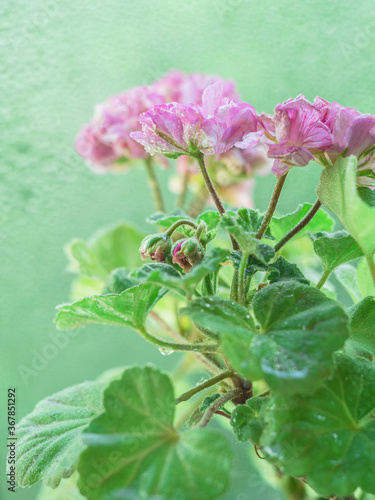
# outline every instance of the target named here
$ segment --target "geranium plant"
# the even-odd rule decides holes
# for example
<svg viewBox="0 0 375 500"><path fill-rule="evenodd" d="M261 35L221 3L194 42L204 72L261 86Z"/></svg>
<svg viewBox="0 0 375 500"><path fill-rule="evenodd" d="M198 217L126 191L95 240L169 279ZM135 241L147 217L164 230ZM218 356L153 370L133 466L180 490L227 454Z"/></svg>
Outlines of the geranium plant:
<svg viewBox="0 0 375 500"><path fill-rule="evenodd" d="M71 269L78 274L73 289L75 302L59 305L55 325L63 331L94 323L131 328L166 355L177 351L187 353L173 377L148 364L115 370L94 381L71 387L40 402L32 413L19 422L17 475L20 486L27 486L43 479L47 487L58 488L73 498L93 500L144 498L167 500L207 500L223 496L230 480L233 454L229 435L256 451L258 465L274 472L287 498L362 498L375 493L375 212L375 116L317 98L311 103L302 95L277 105L272 115L258 114L250 104L241 101L232 82L200 74L186 75L175 70L148 87L140 87L113 97L97 107L93 120L77 135L77 151L97 170L123 170L144 162L158 210L147 219L154 227L152 234L144 235L124 223L102 232L89 241L75 240L67 247ZM291 214L280 214L276 208L281 193L299 189L288 180L289 170L312 163L321 173L315 205L303 202ZM254 171L265 171L271 162L276 184L266 213L252 208L251 193ZM166 169L177 163L174 186L178 187L175 211L166 210L158 183L154 159ZM342 304L343 288L349 293ZM340 224L334 232L334 219Z"/></svg>

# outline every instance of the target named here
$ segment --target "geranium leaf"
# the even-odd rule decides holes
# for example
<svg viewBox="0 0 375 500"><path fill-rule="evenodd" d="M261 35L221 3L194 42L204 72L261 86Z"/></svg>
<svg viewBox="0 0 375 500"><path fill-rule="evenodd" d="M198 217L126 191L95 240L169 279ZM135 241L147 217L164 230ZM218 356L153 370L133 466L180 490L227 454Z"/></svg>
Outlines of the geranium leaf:
<svg viewBox="0 0 375 500"><path fill-rule="evenodd" d="M126 267L131 268L137 266L141 261L139 253L140 244L144 236L132 227L125 224L119 224L118 226L102 231L86 242L78 239L71 242L66 248L66 252L70 262L69 266L71 271L75 272L84 276L98 279L105 282L111 271L119 267Z"/></svg>
<svg viewBox="0 0 375 500"><path fill-rule="evenodd" d="M175 407L175 397L170 377L149 366L144 368L136 367L126 370L119 381L112 382L105 392L104 399L105 412L92 422L83 437L88 447L81 456L78 469L80 474L79 486L81 493L90 500L102 500L106 498L158 498L168 500L209 500L222 494L226 488L232 460L231 451L225 437L217 431L205 429L190 430L180 433L173 427Z"/></svg>
<svg viewBox="0 0 375 500"><path fill-rule="evenodd" d="M350 334L350 338L360 344L362 348L369 350L373 354L375 354L375 297L366 297L366 298L354 306L349 311L349 316L350 320L349 324Z"/></svg>
<svg viewBox="0 0 375 500"><path fill-rule="evenodd" d="M56 488L62 478L68 478L76 468L79 456L85 446L81 438L82 431L88 426L89 422L103 411L102 399L103 391L107 384L99 382L86 382L79 385L68 388L39 402L31 414L22 419L17 426L17 481L22 486L30 486L43 478L46 485Z"/></svg>
<svg viewBox="0 0 375 500"><path fill-rule="evenodd" d="M96 295L82 299L76 302L69 304L64 304L57 307L58 313L55 319L55 323L59 329L72 329L92 323L99 324L127 326L137 330L144 325L147 315L156 303L166 292L166 290L152 284L146 284L133 287L126 290L120 294Z"/></svg>
<svg viewBox="0 0 375 500"><path fill-rule="evenodd" d="M113 270L109 276L105 286L104 293L112 293L119 294L128 289L138 285L139 284L135 279L130 277L131 271L127 268L118 268Z"/></svg>
<svg viewBox="0 0 375 500"><path fill-rule="evenodd" d="M142 282L147 283L152 283L163 286L178 292L183 295L190 296L194 293L198 285L206 275L217 272L229 253L228 249L214 248L209 251L201 262L196 265L186 274L182 274L170 265L166 264L147 264L140 268L133 271L132 276Z"/></svg>
<svg viewBox="0 0 375 500"><path fill-rule="evenodd" d="M201 326L212 330L217 333L221 334L226 333L235 335L236 333L243 332L247 333L255 330L254 322L248 310L236 302L223 298L222 297L204 297L191 301L188 306L180 310L180 314L188 316L195 322Z"/></svg>
<svg viewBox="0 0 375 500"><path fill-rule="evenodd" d="M370 296L375 296L375 285L372 279L369 267L366 259L362 259L359 264L357 270L357 283L360 291L363 297Z"/></svg>
<svg viewBox="0 0 375 500"><path fill-rule="evenodd" d="M308 392L317 388L325 377L329 376L332 366L332 353L342 347L348 335L346 314L338 304L313 287L291 281L287 281L269 285L256 294L252 304L254 317L258 324L259 330L252 332L243 330L235 335L225 331L222 337L222 346L224 353L232 367L244 377L250 380L264 379L272 389L277 389L285 393Z"/></svg>
<svg viewBox="0 0 375 500"><path fill-rule="evenodd" d="M270 397L256 397L248 400L246 405L238 405L232 413L230 423L237 438L241 442L249 440L253 442L256 446L260 444L261 436L265 427L266 422L263 416L266 408L268 407L270 401Z"/></svg>
<svg viewBox="0 0 375 500"><path fill-rule="evenodd" d="M268 279L270 283L276 283L276 282L293 280L305 284L309 284L309 281L305 277L302 272L297 265L288 261L283 257L279 256L275 262L269 264L269 271Z"/></svg>
<svg viewBox="0 0 375 500"><path fill-rule="evenodd" d="M331 273L336 268L343 264L361 257L363 256L362 250L357 243L354 238L345 231L339 231L334 233L321 232L310 235L313 241L313 246L315 254L321 259L323 266L324 273Z"/></svg>
<svg viewBox="0 0 375 500"><path fill-rule="evenodd" d="M368 493L375 493L375 366L365 359L355 359L342 355L337 355L336 367L333 375L323 383L322 387L312 394L298 395L288 398L280 393L273 396L271 405L266 415L267 425L262 437L262 452L268 455L269 460L275 461L285 474L307 478L307 482L322 495L344 497L351 495L359 486Z"/></svg>
<svg viewBox="0 0 375 500"><path fill-rule="evenodd" d="M352 298L354 303L358 302L362 299L362 295L359 289L356 278L356 269L352 265L348 264L343 264L333 272L338 280Z"/></svg>
<svg viewBox="0 0 375 500"><path fill-rule="evenodd" d="M257 233L260 227L264 217L265 216L255 209L243 208L239 208L236 215L237 215L236 220L239 225L242 226L245 231L253 235ZM270 233L269 227L263 238L273 239Z"/></svg>
<svg viewBox="0 0 375 500"><path fill-rule="evenodd" d="M272 235L275 239L279 240L303 219L312 206L311 204L306 203L298 206L295 212L286 215L281 217L273 217L270 224L270 228ZM295 237L296 238L303 236L309 231L311 232L326 231L331 231L334 225L334 221L324 210L320 209L314 217Z"/></svg>
<svg viewBox="0 0 375 500"><path fill-rule="evenodd" d="M361 199L356 187L356 179L357 161L355 157L351 157L341 159L332 166L323 170L320 180L320 184L317 191L319 197L323 204L339 217L344 226L355 239L363 251L367 259L372 262L375 269L374 255L375 249L375 207L371 207Z"/></svg>

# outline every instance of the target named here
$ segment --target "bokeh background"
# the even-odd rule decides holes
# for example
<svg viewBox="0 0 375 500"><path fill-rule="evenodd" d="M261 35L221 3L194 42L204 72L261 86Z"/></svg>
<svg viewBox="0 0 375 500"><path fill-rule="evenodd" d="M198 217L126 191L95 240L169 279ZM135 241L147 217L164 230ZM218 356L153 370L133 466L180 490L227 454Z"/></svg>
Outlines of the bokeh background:
<svg viewBox="0 0 375 500"><path fill-rule="evenodd" d="M0 422L1 464L5 461L6 413L6 388L16 386L18 398L18 419L31 411L37 401L69 385L97 377L104 369L150 360L161 367L173 370L179 359L178 355L163 357L133 332L118 328L86 327L51 359L41 363L36 359L55 332L52 322L57 304L68 300L72 276L67 272L63 246L74 237L88 238L99 228L124 220L143 230L150 230L144 220L153 210L151 197L147 195L142 169L135 169L124 175L95 176L74 152L74 137L81 124L90 118L94 104L129 87L149 83L172 68L217 74L236 80L242 97L261 111L271 112L277 103L302 92L311 99L318 95L365 112L375 113L375 74L374 70L375 28L375 7L372 0L319 0L302 2L295 0L191 0L187 1L165 0L3 0L0 5L0 133L1 137L0 158L0 273L1 305ZM237 446L238 458L235 479L225 499L245 500L281 498L270 488L264 486L242 447ZM283 197L279 209L294 209L299 202L314 201L319 172L312 167L293 171L298 188ZM265 209L275 179L259 178L254 196L258 208ZM4 466L0 466L1 498L29 500L36 498L38 486L12 494L6 491ZM165 191L170 172L160 174ZM33 372L25 378L25 369Z"/></svg>

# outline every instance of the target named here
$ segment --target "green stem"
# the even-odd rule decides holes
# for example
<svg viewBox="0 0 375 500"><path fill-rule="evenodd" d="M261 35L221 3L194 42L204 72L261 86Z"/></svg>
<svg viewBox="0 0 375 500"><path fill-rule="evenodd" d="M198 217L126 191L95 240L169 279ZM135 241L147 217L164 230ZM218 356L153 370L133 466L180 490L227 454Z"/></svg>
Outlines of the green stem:
<svg viewBox="0 0 375 500"><path fill-rule="evenodd" d="M172 236L173 232L180 226L183 225L187 225L192 227L196 230L198 227L196 223L195 222L188 219L182 219L177 221L169 227L169 228L165 233L166 236Z"/></svg>
<svg viewBox="0 0 375 500"><path fill-rule="evenodd" d="M156 210L159 211L164 212L165 210L164 204L160 187L156 176L154 167L153 162L151 156L148 156L145 161L146 169L148 174L150 187L153 193L155 205Z"/></svg>
<svg viewBox="0 0 375 500"><path fill-rule="evenodd" d="M246 278L245 274L249 255L245 252L242 252L242 256L238 275L238 300L240 304L245 305L246 305Z"/></svg>
<svg viewBox="0 0 375 500"><path fill-rule="evenodd" d="M366 253L366 257L367 263L375 286L375 263L373 255L367 254Z"/></svg>
<svg viewBox="0 0 375 500"><path fill-rule="evenodd" d="M209 422L218 409L238 396L242 393L242 389L237 388L224 394L215 400L210 406L205 413L202 419L196 427L202 428L206 426Z"/></svg>
<svg viewBox="0 0 375 500"><path fill-rule="evenodd" d="M232 376L234 372L230 370L227 370L215 376L200 384L179 396L176 401L176 404L179 404L181 402L186 401L198 393L212 386L217 384L223 380Z"/></svg>
<svg viewBox="0 0 375 500"><path fill-rule="evenodd" d="M234 301L238 301L238 291L239 275L239 271L236 269L234 269L230 293L230 300Z"/></svg>
<svg viewBox="0 0 375 500"><path fill-rule="evenodd" d="M292 238L306 226L313 218L316 214L320 208L322 204L318 199L307 213L303 219L283 237L275 246L275 252L277 252Z"/></svg>
<svg viewBox="0 0 375 500"><path fill-rule="evenodd" d="M197 161L204 180L207 188L218 210L218 211L221 216L225 214L225 209L223 204L220 198L217 193L205 164L204 155L201 153L195 157ZM231 242L234 250L240 250L237 241L230 235Z"/></svg>
<svg viewBox="0 0 375 500"><path fill-rule="evenodd" d="M196 156L198 164L204 180L207 188L221 216L225 213L225 209L221 200L217 193L210 176L206 167L203 153Z"/></svg>
<svg viewBox="0 0 375 500"><path fill-rule="evenodd" d="M331 273L331 272L327 270L325 271L324 271L319 281L316 286L316 288L321 289L329 277Z"/></svg>
<svg viewBox="0 0 375 500"><path fill-rule="evenodd" d="M219 347L217 343L198 344L200 343L190 344L176 343L165 341L152 335L144 328L140 328L138 331L146 340L155 345L160 349L168 351L189 351L205 353L213 352L217 352Z"/></svg>
<svg viewBox="0 0 375 500"><path fill-rule="evenodd" d="M183 180L182 190L177 200L177 208L178 208L182 209L184 206L187 194L188 186L189 182L190 174L189 170L187 169L184 175Z"/></svg>
<svg viewBox="0 0 375 500"><path fill-rule="evenodd" d="M261 240L266 232L267 229L275 211L279 198L287 176L288 172L283 175L284 176L279 177L277 181L273 192L271 198L270 202L265 215L263 219L262 223L255 237L256 239Z"/></svg>
<svg viewBox="0 0 375 500"><path fill-rule="evenodd" d="M209 274L205 276L204 281L208 295L215 295L215 294L212 283L210 275Z"/></svg>

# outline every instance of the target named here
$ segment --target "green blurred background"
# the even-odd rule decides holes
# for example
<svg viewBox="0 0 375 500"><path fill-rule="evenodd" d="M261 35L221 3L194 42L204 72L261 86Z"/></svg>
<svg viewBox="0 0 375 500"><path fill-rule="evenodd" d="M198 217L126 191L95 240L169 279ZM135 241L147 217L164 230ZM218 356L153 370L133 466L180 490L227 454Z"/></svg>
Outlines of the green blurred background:
<svg viewBox="0 0 375 500"><path fill-rule="evenodd" d="M118 328L87 327L69 341L68 345L25 381L20 375L20 369L29 368L55 331L52 323L55 305L68 300L72 276L67 272L63 246L74 237L87 238L99 228L124 219L145 231L149 229L143 219L153 210L151 196L145 195L144 178L139 168L124 175L94 175L74 152L74 137L81 124L90 118L94 104L115 93L136 85L149 83L172 68L218 74L236 80L242 97L261 111L271 112L275 104L301 92L311 99L318 95L365 112L375 112L375 74L373 68L375 41L375 8L372 0L357 2L342 0L291 1L257 0L102 0L7 0L0 4L0 50L2 65L0 73L1 125L0 200L1 240L0 279L1 295L1 388L0 456L4 464L6 428L6 389L15 386L18 394L18 419L31 411L37 401L69 385L95 378L104 370L114 366L151 361L163 368L173 369L180 355L164 357L130 331ZM225 499L280 498L271 488L265 489L241 447L237 445L239 456L234 481ZM292 172L299 188L282 197L280 209L293 209L300 201L314 201L318 169L306 168ZM265 209L274 178L259 178L255 194L256 205ZM6 491L3 465L0 480L2 498L35 499L39 486L12 494ZM169 173L163 171L162 180L165 192Z"/></svg>

